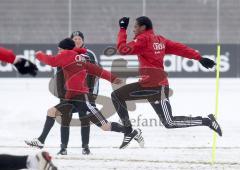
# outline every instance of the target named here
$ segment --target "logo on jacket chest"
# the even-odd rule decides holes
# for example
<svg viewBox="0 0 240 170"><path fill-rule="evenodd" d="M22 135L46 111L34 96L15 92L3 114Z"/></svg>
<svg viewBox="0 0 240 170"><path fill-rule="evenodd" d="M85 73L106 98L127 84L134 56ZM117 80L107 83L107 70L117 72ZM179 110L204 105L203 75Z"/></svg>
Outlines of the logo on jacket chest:
<svg viewBox="0 0 240 170"><path fill-rule="evenodd" d="M165 44L163 43L153 43L153 49L155 50L155 54L157 54L161 52L161 50L165 49Z"/></svg>
<svg viewBox="0 0 240 170"><path fill-rule="evenodd" d="M82 55L77 55L75 56L75 60L77 63L77 65L81 66L87 62L87 61L84 55L80 54Z"/></svg>

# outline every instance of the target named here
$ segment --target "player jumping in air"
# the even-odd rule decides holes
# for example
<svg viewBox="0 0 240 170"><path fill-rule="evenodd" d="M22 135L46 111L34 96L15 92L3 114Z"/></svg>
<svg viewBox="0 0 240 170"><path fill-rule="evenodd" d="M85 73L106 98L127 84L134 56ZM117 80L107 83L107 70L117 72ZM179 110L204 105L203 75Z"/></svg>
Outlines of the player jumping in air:
<svg viewBox="0 0 240 170"><path fill-rule="evenodd" d="M137 18L134 27L135 39L127 44L127 36L126 32L129 22L129 18L125 17L121 18L119 21L120 30L118 34L117 47L120 54L125 55L137 55L139 62L139 71L141 78L138 82L126 85L112 92L112 100L119 116L125 128L125 133L121 148L125 148L134 137L134 132L130 121L126 103L126 101L143 99L147 99L155 111L166 128L182 128L196 126L207 126L213 130L221 136L223 135L220 127L213 115L211 114L204 118L200 116L196 117L177 116L173 116L171 106L169 100L169 86L167 77L164 71L163 60L165 54L172 54L199 61L204 68L212 68L215 64L215 62L207 58L203 58L197 51L180 43L172 41L154 33L151 20L145 16Z"/></svg>
<svg viewBox="0 0 240 170"><path fill-rule="evenodd" d="M40 51L36 53L37 59L44 63L53 67L61 67L63 71L64 75L65 82L66 92L64 99L57 105L51 109L48 110L48 115L54 115L55 117L60 115L71 114L74 109L77 111L88 112L87 119L85 120L89 120L99 127L105 131L113 131L118 132L125 133L125 128L121 125L115 122L108 122L99 110L96 107L94 102L93 104L89 95L89 90L86 84L85 79L88 74L94 75L105 79L113 83L118 84L122 81L109 72L94 64L92 64L86 60L82 54L77 54L79 53L72 49L75 47L74 41L69 38L66 38L59 43L59 54L55 56L47 55ZM53 125L53 120L48 116L43 129L48 129L45 135L47 135L51 126ZM39 145L38 141L26 141L27 145L35 146L40 148L44 145ZM135 131L134 129L135 136L141 136L140 132L137 128ZM66 122L62 121L62 126L67 126L70 124L65 124ZM84 123L90 123L82 121L82 126L87 125Z"/></svg>

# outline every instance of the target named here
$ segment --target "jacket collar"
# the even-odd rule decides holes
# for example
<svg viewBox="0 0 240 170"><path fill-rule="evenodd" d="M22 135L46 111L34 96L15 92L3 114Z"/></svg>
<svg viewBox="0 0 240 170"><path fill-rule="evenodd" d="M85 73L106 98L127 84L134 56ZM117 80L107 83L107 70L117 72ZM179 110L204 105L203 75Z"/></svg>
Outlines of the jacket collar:
<svg viewBox="0 0 240 170"><path fill-rule="evenodd" d="M134 37L135 38L136 38L141 35L146 34L154 34L154 33L153 29L148 29L150 30L147 30L141 33Z"/></svg>

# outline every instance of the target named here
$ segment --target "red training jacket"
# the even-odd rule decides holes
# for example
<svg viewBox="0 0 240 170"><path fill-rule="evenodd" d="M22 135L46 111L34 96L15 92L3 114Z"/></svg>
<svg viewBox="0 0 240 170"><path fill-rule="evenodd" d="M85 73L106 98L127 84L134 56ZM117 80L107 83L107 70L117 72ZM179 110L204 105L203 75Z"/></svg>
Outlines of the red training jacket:
<svg viewBox="0 0 240 170"><path fill-rule="evenodd" d="M40 53L36 55L37 59L44 63L53 67L61 67L63 71L66 84L65 83L66 93L65 98L70 99L77 95L81 94L82 93L87 93L90 91L89 90L86 83L86 78L87 74L89 74L97 76L112 82L117 78L116 76L98 66L87 61L86 60L79 52L81 53L81 51L76 52L78 51L75 49L73 50L65 50L55 56L47 55L43 53Z"/></svg>
<svg viewBox="0 0 240 170"><path fill-rule="evenodd" d="M0 48L0 61L1 61L13 64L14 61L16 57L12 50L9 50L5 48L1 47Z"/></svg>
<svg viewBox="0 0 240 170"><path fill-rule="evenodd" d="M126 43L127 38L126 29L120 29L118 34L117 47L119 53L123 55L137 55L139 62L139 71L141 78L139 82L144 87L151 87L163 85L168 85L167 75L164 71L163 59L166 54L172 54L180 56L191 59L200 60L202 56L195 50L186 46L186 45L176 42L167 39L162 36L154 34L153 30L148 30L136 36L132 42Z"/></svg>

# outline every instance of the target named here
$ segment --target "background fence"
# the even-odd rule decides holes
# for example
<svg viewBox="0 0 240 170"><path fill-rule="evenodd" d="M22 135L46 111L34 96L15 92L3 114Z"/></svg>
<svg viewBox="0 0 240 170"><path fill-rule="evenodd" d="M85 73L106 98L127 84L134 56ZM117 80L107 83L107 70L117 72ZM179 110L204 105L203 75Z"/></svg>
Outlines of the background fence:
<svg viewBox="0 0 240 170"><path fill-rule="evenodd" d="M0 45L5 47L12 48L17 54L34 60L33 52L40 49L50 51L55 54L56 49L56 43L64 37L67 37L72 31L79 30L83 32L85 36L85 42L90 49L96 52L104 67L105 62L101 60L105 56L102 56L104 49L109 45L114 45L117 35L119 18L123 16L130 16L131 22L128 30L129 36L129 40L133 37L132 30L135 18L142 15L147 15L152 19L155 32L173 40L189 44L199 50L202 54L212 57L216 56L216 45L219 41L222 45L223 49L222 53L223 57L221 61L223 62L222 71L224 77L239 77L240 73L238 66L240 63L239 59L240 39L240 0L173 0L169 1L163 0L70 0L21 0L0 0ZM192 69L184 69L184 63L176 59L175 63L179 62L183 69L178 68L168 70L170 75L174 77L200 77L205 76L204 71L195 67ZM6 64L0 64L0 77L16 76L16 72ZM45 72L40 70L39 77L49 76L50 70L46 68ZM186 68L192 66L192 63L187 63ZM229 65L227 70L225 62ZM209 74L211 77L215 74Z"/></svg>

